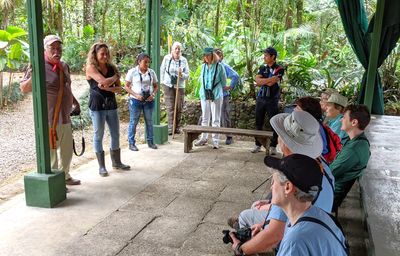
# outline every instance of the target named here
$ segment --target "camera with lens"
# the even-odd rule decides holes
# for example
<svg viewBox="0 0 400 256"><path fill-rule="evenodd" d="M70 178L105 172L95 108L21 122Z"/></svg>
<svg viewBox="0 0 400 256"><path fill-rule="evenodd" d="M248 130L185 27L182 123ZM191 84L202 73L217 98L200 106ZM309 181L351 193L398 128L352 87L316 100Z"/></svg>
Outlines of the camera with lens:
<svg viewBox="0 0 400 256"><path fill-rule="evenodd" d="M242 242L243 243L244 243L251 239L251 236L252 232L251 228L245 227L243 228L239 228L235 231L233 232L236 238ZM229 234L231 232L228 230L224 230L221 232L225 235L223 237L223 241L225 244L232 243L233 243L232 239Z"/></svg>
<svg viewBox="0 0 400 256"><path fill-rule="evenodd" d="M205 94L206 100L209 100L213 101L214 99L214 95L212 90L210 89L205 89Z"/></svg>
<svg viewBox="0 0 400 256"><path fill-rule="evenodd" d="M178 80L178 77L177 76L173 74L174 75L170 75L171 84L174 85L176 85Z"/></svg>
<svg viewBox="0 0 400 256"><path fill-rule="evenodd" d="M142 93L143 101L145 101L149 98L151 94L150 95L150 90L142 90Z"/></svg>

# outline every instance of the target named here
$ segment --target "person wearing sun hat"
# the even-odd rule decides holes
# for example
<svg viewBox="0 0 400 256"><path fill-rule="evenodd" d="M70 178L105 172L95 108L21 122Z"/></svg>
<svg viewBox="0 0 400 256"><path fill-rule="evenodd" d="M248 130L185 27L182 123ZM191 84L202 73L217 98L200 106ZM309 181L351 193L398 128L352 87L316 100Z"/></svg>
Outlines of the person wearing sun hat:
<svg viewBox="0 0 400 256"><path fill-rule="evenodd" d="M343 117L343 112L348 103L348 99L344 96L338 93L333 93L329 98L327 101L326 108L326 120L327 118L326 124L340 137L342 144L348 140L348 136L346 132L341 130L341 121Z"/></svg>
<svg viewBox="0 0 400 256"><path fill-rule="evenodd" d="M67 185L81 185L80 180L72 178L69 173L73 153L72 136L72 131L70 114L73 107L76 112L80 112L80 105L73 95L71 87L71 78L68 65L61 60L62 54L62 41L60 37L56 35L48 35L43 39L44 49L45 69L48 116L48 120L49 126L52 131L50 149L51 169L59 169L65 173L65 181ZM21 91L25 93L32 91L32 69L26 72L20 86ZM61 102L57 104L58 92L62 92ZM56 106L59 105L59 110L56 114ZM59 152L60 158L57 157ZM63 81L63 86L60 85Z"/></svg>
<svg viewBox="0 0 400 256"><path fill-rule="evenodd" d="M226 74L224 68L219 62L219 58L212 47L206 47L203 51L203 63L201 67L201 72L199 81L200 83L200 90L199 92L200 96L202 113L201 120L201 126L209 126L210 118L212 127L220 127L220 120L223 101L223 89L226 85ZM208 133L202 133L200 139L195 144L195 146L204 146L208 140ZM212 139L213 149L219 149L219 134L212 134Z"/></svg>
<svg viewBox="0 0 400 256"><path fill-rule="evenodd" d="M270 120L271 125L278 134L278 145L285 156L289 156L293 154L301 154L317 160L321 166L320 172L324 174L322 180L322 189L313 203L317 207L328 212L332 209L334 194L334 178L329 168L320 158L322 151L322 139L319 132L319 124L313 116L307 112L303 111L295 111L290 114L284 113L276 115ZM283 236L285 225L288 219L282 208L274 204L270 204L267 200L261 200L254 203L252 208L241 212L237 221L239 227L256 227L254 232L260 235L257 239L251 240L243 245L243 251L247 254L251 254L263 252L271 249L279 243ZM231 217L228 222L233 222Z"/></svg>

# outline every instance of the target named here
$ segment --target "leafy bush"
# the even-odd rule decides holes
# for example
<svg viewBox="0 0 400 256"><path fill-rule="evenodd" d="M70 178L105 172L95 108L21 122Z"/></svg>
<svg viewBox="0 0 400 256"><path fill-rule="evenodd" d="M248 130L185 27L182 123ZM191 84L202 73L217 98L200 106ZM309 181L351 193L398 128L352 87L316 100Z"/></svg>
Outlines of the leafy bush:
<svg viewBox="0 0 400 256"><path fill-rule="evenodd" d="M9 91L10 89L7 85L3 89L4 96L6 95L10 95L10 97L8 99L9 102L15 103L23 100L25 96L21 91L19 85L19 83L15 82L11 84L11 87L11 92Z"/></svg>

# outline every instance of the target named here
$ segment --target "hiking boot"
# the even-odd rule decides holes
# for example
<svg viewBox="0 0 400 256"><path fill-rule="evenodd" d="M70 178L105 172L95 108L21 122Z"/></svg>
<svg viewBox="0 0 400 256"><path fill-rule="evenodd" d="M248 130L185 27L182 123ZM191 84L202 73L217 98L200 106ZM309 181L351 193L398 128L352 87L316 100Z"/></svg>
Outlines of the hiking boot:
<svg viewBox="0 0 400 256"><path fill-rule="evenodd" d="M277 151L276 147L270 147L269 150L269 155L277 155Z"/></svg>
<svg viewBox="0 0 400 256"><path fill-rule="evenodd" d="M112 162L112 167L116 169L129 170L131 166L123 164L121 161L121 154L120 149L112 150L110 148L110 154Z"/></svg>
<svg viewBox="0 0 400 256"><path fill-rule="evenodd" d="M157 149L158 148L156 144L152 143L148 143L148 147L153 149Z"/></svg>
<svg viewBox="0 0 400 256"><path fill-rule="evenodd" d="M261 146L255 146L255 147L252 151L251 149L251 153L256 153L261 152Z"/></svg>
<svg viewBox="0 0 400 256"><path fill-rule="evenodd" d="M208 142L205 140L198 140L197 143L196 141L194 145L197 146L203 146Z"/></svg>
<svg viewBox="0 0 400 256"><path fill-rule="evenodd" d="M228 145L232 144L233 140L232 137L227 137L226 140L225 144Z"/></svg>
<svg viewBox="0 0 400 256"><path fill-rule="evenodd" d="M232 217L228 218L227 222L230 227L237 230L239 227L238 218L236 217Z"/></svg>
<svg viewBox="0 0 400 256"><path fill-rule="evenodd" d="M105 154L103 150L102 152L98 153L96 153L97 161L98 159L99 169L99 175L103 177L109 176L108 175L108 173L105 166Z"/></svg>
<svg viewBox="0 0 400 256"><path fill-rule="evenodd" d="M133 151L139 151L139 150L136 146L135 144L130 144L129 147L130 150Z"/></svg>
<svg viewBox="0 0 400 256"><path fill-rule="evenodd" d="M65 181L66 185L80 185L81 183L81 181L77 179L72 178L71 176L70 178Z"/></svg>

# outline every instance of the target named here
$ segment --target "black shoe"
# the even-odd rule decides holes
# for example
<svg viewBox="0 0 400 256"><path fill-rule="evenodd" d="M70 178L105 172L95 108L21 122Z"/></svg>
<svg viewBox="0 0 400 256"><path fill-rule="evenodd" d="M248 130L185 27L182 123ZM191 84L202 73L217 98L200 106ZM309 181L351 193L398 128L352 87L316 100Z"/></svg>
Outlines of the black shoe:
<svg viewBox="0 0 400 256"><path fill-rule="evenodd" d="M233 140L232 137L227 137L226 140L225 144L228 145L232 144Z"/></svg>
<svg viewBox="0 0 400 256"><path fill-rule="evenodd" d="M139 151L139 150L136 146L135 144L130 144L129 147L130 150L133 151Z"/></svg>
<svg viewBox="0 0 400 256"><path fill-rule="evenodd" d="M148 147L153 149L157 149L158 148L157 145L156 145L153 143L148 143Z"/></svg>
<svg viewBox="0 0 400 256"><path fill-rule="evenodd" d="M172 135L172 131L170 129L168 132L168 135Z"/></svg>

